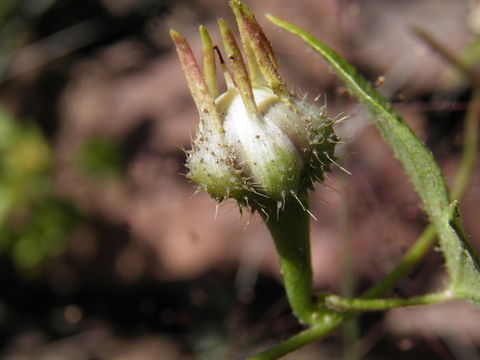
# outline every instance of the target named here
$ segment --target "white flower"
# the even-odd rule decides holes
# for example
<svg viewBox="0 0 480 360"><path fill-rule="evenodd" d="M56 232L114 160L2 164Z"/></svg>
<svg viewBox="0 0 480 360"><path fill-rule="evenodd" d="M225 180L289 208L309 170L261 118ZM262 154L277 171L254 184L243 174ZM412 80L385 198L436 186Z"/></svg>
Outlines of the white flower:
<svg viewBox="0 0 480 360"><path fill-rule="evenodd" d="M326 116L324 108L310 104L290 93L278 72L278 67L271 45L252 14L244 4L237 0L231 0L231 5L239 28L244 52L247 59L246 64L228 25L223 19L218 20L226 55L229 60L229 70L218 52L227 85L227 91L219 96L216 80L215 48L206 29L201 25L200 32L203 46L204 72L200 71L191 49L183 36L172 29L171 35L177 49L188 84L200 116L198 130L187 158L188 176L218 201L233 197L243 206L248 205L254 210L260 210L266 201L275 201L280 208L290 197L297 198L297 194L312 187L314 182L323 180L323 175L333 162L334 150L337 139L332 128L333 121Z"/></svg>

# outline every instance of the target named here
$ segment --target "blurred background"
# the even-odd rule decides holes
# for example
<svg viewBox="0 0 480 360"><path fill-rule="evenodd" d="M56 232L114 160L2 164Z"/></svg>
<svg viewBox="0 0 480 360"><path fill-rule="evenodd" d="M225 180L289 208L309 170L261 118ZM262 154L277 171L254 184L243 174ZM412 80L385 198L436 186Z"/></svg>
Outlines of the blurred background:
<svg viewBox="0 0 480 360"><path fill-rule="evenodd" d="M197 114L167 32L172 27L186 36L200 59L198 25L206 25L218 43L216 17L233 20L225 0L0 0L0 358L10 360L56 359L109 360L241 359L271 345L300 329L291 315L281 285L276 255L269 234L256 215L240 214L234 202L217 205L205 193L194 195L194 187L185 177L185 152L197 122ZM262 15L268 11L303 27L341 53L384 93L435 155L450 185L457 170L462 148L462 127L471 92L470 85L412 32L413 26L424 28L456 54L466 55L473 66L480 58L480 2L476 0L269 0L248 2L275 47L283 74L292 90L327 104L333 118L346 118L336 129L347 142L337 148L338 162L352 174L347 175L337 167L312 196L312 247L316 289L358 294L391 270L425 227L426 220L416 196L397 162L359 106L350 98L322 60L297 39L271 26ZM337 331L330 338L291 355L288 359L405 359L480 359L480 312L464 302L363 315L347 332ZM388 295L410 296L438 289L446 280L440 252L435 251ZM466 231L476 248L480 250L480 178L478 161L462 205Z"/></svg>

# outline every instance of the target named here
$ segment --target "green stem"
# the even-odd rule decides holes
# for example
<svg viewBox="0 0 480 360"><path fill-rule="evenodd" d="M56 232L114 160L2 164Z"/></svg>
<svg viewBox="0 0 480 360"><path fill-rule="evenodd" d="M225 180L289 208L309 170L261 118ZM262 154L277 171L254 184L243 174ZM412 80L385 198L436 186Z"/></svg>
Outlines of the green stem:
<svg viewBox="0 0 480 360"><path fill-rule="evenodd" d="M465 137L461 163L452 189L452 198L463 198L464 193L472 174L476 158L478 143L478 137L473 129L478 129L478 125L480 116L480 91L476 90L472 98L466 118L464 133ZM404 256L397 266L379 282L365 292L362 296L363 300L380 296L390 289L416 265L420 262L431 247L435 240L435 231L433 225L428 225L414 244ZM343 322L354 317L356 313L353 312L339 314L332 320L328 321L324 324L320 323L305 331L296 335L282 343L251 359L252 360L270 360L275 359L312 342L320 339L325 336Z"/></svg>
<svg viewBox="0 0 480 360"><path fill-rule="evenodd" d="M464 146L460 166L451 193L453 199L459 199L463 197L466 188L471 177L476 159L478 147L478 132L480 113L480 86L475 86L467 114L464 133ZM270 360L277 359L295 350L320 339L326 336L342 323L351 319L357 315L357 311L350 311L342 313L327 311L316 321L314 325L308 329L248 360ZM386 277L362 295L363 299L373 298L381 295L394 286L396 282L406 274L423 258L434 242L435 238L435 231L433 226L429 225L410 249L395 269L389 273ZM458 68L458 62L448 56L443 56L450 62ZM465 74L472 74L463 67L459 69ZM469 79L478 79L478 74L474 73ZM440 295L438 299L444 296L444 300L449 300L448 296ZM434 300L440 294L431 294ZM474 85L480 82L473 80ZM434 47L437 51L439 47Z"/></svg>
<svg viewBox="0 0 480 360"><path fill-rule="evenodd" d="M464 194L472 173L476 159L478 144L478 130L480 114L480 91L475 88L472 97L466 117L464 133L464 145L461 162L452 189L452 198L461 199ZM435 231L433 225L428 225L414 244L404 256L397 266L379 282L369 289L362 295L362 299L367 299L380 296L390 289L417 264L422 260L435 241ZM275 359L312 342L320 339L325 336L343 322L354 317L355 312L349 312L340 314L332 320L314 326L261 354L250 360L270 360Z"/></svg>
<svg viewBox="0 0 480 360"><path fill-rule="evenodd" d="M345 312L338 312L330 310L323 310L322 316L317 319L316 323L309 328L295 335L281 343L247 360L271 360L278 359L298 349L322 338L330 334L336 328L342 324L358 315L358 310L373 310L374 307L381 308L389 308L384 304L376 303L365 303L369 300L363 300L365 305L370 305L362 307L360 303L352 304L352 300L339 298L345 301L344 303L340 302L346 309L350 305L358 305L349 307L356 310L348 310ZM390 307L421 305L437 303L453 299L454 295L449 291L442 291L444 292L435 293L408 299L390 299ZM380 301L384 299L373 299Z"/></svg>
<svg viewBox="0 0 480 360"><path fill-rule="evenodd" d="M340 325L345 320L351 318L354 314L346 313L341 313L329 311L323 315L319 323L295 335L278 345L265 351L254 357L247 359L250 360L272 360L277 359L291 352L323 337L329 334L334 329Z"/></svg>
<svg viewBox="0 0 480 360"><path fill-rule="evenodd" d="M473 93L468 106L463 133L464 138L463 143L463 147L460 164L451 191L451 199L463 199L467 187L470 181L476 163L478 148L478 137L480 117L480 86L474 86ZM433 225L428 225L415 243L405 255L400 263L383 279L363 294L362 298L370 298L379 296L389 289L423 258L435 241L435 230ZM458 64L461 60L457 60L455 55L451 55L437 41L430 41L431 36L422 36L440 55L454 66L458 68Z"/></svg>
<svg viewBox="0 0 480 360"><path fill-rule="evenodd" d="M474 87L474 93L470 102L465 121L464 136L464 145L460 165L451 192L453 199L461 199L464 195L468 182L470 181L476 160L478 147L478 131L480 116L480 90ZM363 300L380 296L390 289L417 264L422 260L435 241L436 237L435 231L433 225L428 225L414 244L404 256L397 266L379 282L365 292L362 296ZM350 312L346 313L338 313L328 321L324 323L317 322L314 326L294 336L282 343L249 360L270 360L278 358L310 343L318 340L327 335L339 325L355 316L357 312Z"/></svg>
<svg viewBox="0 0 480 360"><path fill-rule="evenodd" d="M306 191L298 196L298 200L292 199L286 202L283 209L277 210L276 206L269 209L266 214L261 213L270 231L276 246L277 251L279 255L280 265L287 297L294 313L300 321L306 324L311 324L313 320L312 285L312 277L309 230L309 215L306 209L308 209L308 196Z"/></svg>
<svg viewBox="0 0 480 360"><path fill-rule="evenodd" d="M325 301L329 308L339 311L349 311L353 310L358 311L373 311L390 309L400 307L434 304L454 299L455 297L454 293L449 289L445 291L418 296L405 299L399 298L371 299L347 299L334 294L326 296Z"/></svg>

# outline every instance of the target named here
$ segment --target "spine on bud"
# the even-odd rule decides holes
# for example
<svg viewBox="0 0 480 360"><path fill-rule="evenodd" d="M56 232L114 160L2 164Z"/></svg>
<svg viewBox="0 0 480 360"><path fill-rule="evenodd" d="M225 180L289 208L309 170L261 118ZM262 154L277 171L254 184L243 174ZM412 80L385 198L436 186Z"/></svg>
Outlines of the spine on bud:
<svg viewBox="0 0 480 360"><path fill-rule="evenodd" d="M314 324L314 313L311 296L312 290L312 275L310 262L308 192L316 181L321 181L334 160L334 150L337 139L332 127L333 123L325 114L324 108L309 104L288 91L287 87L280 75L274 53L269 41L253 15L240 0L230 0L237 23L247 64L228 24L222 18L218 22L228 64L224 62L219 50L213 43L205 26L199 28L203 55L203 75L186 40L176 31L171 30L171 36L175 44L190 91L194 99L200 118L200 122L190 150L187 154L188 177L199 185L199 190L205 190L218 202L232 197L237 200L241 208L247 207L260 213L272 234L278 251L288 299L296 315L305 324ZM227 86L227 91L219 95L216 76L215 51L217 51Z"/></svg>

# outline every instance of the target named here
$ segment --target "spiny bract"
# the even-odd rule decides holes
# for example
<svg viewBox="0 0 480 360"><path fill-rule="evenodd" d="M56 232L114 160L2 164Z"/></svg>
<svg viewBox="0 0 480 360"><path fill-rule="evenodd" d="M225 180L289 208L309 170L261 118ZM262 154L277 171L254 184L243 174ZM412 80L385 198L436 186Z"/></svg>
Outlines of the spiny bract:
<svg viewBox="0 0 480 360"><path fill-rule="evenodd" d="M253 210L261 210L265 201L275 201L280 208L290 198L297 198L299 192L312 188L314 181L323 181L323 176L333 162L335 145L338 141L332 127L333 121L326 116L325 108L310 104L290 92L278 72L278 66L270 43L251 12L241 1L231 0L230 4L238 26L246 62L227 23L222 18L218 21L225 51L229 60L229 69L225 63L218 48L214 46L205 27L199 27L203 48L203 75L197 64L191 49L184 37L175 31L171 32L189 87L200 116L200 123L187 158L188 177L198 184L201 190L205 190L218 201L234 197L242 207L249 206ZM215 51L217 52L227 85L227 91L220 96L216 78Z"/></svg>

